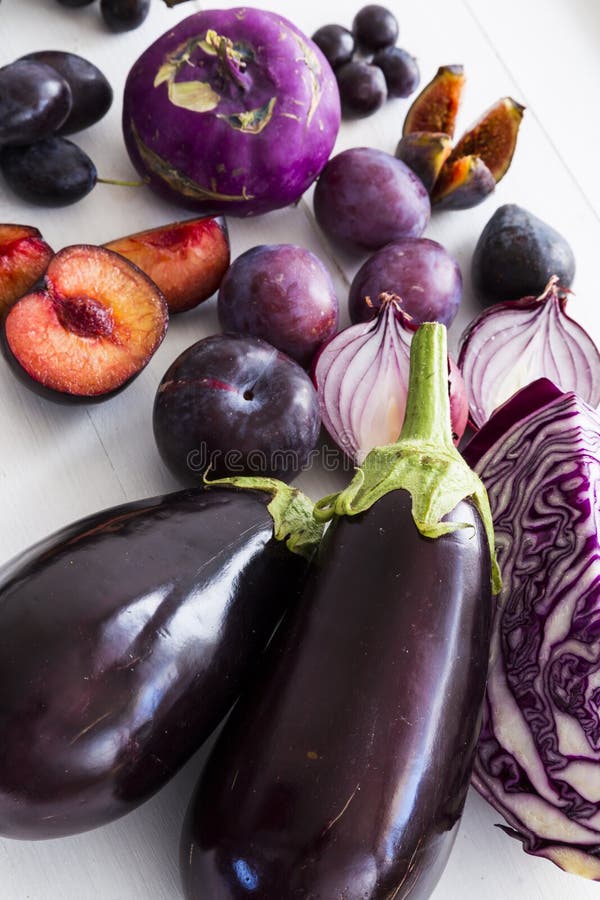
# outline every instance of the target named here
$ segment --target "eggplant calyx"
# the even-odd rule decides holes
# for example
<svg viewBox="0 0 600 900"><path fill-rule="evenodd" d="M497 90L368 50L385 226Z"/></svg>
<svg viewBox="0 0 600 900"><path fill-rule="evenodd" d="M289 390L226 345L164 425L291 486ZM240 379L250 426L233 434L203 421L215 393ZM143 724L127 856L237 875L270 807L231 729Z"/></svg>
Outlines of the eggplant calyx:
<svg viewBox="0 0 600 900"><path fill-rule="evenodd" d="M468 523L442 521L462 500L470 499L478 511L487 534L492 564L492 588L496 595L501 589L501 580L494 547L493 523L486 490L480 479L470 468L453 444L450 420L446 328L438 323L425 323L419 327L412 339L408 397L404 425L397 443L372 449L348 486L341 492L324 497L315 504L314 518L323 523L336 516L355 515L368 509L379 499L391 491L401 489L407 490L411 494L413 519L418 530L423 536L434 539L460 528L471 527Z"/></svg>
<svg viewBox="0 0 600 900"><path fill-rule="evenodd" d="M211 480L204 475L204 482L207 487L216 486L229 486L241 489L266 492L272 499L266 507L273 520L275 540L284 541L289 550L308 559L312 558L322 538L324 527L313 515L314 505L310 498L298 489L274 478L259 476L234 476Z"/></svg>

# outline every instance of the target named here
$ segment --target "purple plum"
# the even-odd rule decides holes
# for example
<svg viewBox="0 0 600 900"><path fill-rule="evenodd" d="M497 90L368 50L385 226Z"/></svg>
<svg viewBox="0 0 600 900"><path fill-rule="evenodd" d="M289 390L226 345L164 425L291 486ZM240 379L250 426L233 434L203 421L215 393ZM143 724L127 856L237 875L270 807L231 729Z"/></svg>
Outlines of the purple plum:
<svg viewBox="0 0 600 900"><path fill-rule="evenodd" d="M358 271L351 285L349 296L349 313L353 323L367 321L375 317L379 304L380 294L387 292L395 293L401 297L404 309L417 325L426 321L438 321L448 326L456 316L462 296L462 277L458 264L442 245L430 239L420 238L407 238L389 244L369 258Z"/></svg>
<svg viewBox="0 0 600 900"><path fill-rule="evenodd" d="M320 176L314 194L314 210L318 223L326 234L335 240L368 249L379 249L391 241L406 237L420 237L429 221L431 209L428 194L420 179L401 161L384 152L373 148L361 147L345 150L330 159Z"/></svg>
<svg viewBox="0 0 600 900"><path fill-rule="evenodd" d="M220 287L218 299L218 316L223 330L247 334L262 338L304 366L309 365L318 348L336 332L338 321L338 300L328 271L316 255L304 248L290 244L262 245L250 249L237 258L228 269Z"/></svg>
<svg viewBox="0 0 600 900"><path fill-rule="evenodd" d="M156 395L153 419L155 439L162 458L171 471L186 484L197 482L210 467L211 477L226 475L263 475L291 480L304 466L316 444L321 424L318 397L310 379L298 364L263 340L243 335L213 335L199 341L180 354L164 375Z"/></svg>

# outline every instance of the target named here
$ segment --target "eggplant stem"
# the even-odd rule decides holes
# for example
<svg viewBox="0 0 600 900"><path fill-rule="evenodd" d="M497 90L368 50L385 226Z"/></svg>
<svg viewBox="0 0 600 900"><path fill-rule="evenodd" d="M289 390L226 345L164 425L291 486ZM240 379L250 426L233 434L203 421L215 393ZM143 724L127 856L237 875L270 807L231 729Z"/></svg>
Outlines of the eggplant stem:
<svg viewBox="0 0 600 900"><path fill-rule="evenodd" d="M234 476L209 480L207 470L202 478L207 487L215 486L228 487L235 489L266 491L272 498L267 507L274 524L274 539L284 541L290 551L309 559L313 556L320 542L323 532L323 525L319 523L313 514L313 503L303 492L277 479L266 476Z"/></svg>
<svg viewBox="0 0 600 900"><path fill-rule="evenodd" d="M452 450L453 446L449 396L449 380L446 331L442 328L427 329L430 323L426 323L414 334L411 345L409 383L405 416L399 442L413 440L432 441L445 449Z"/></svg>
<svg viewBox="0 0 600 900"><path fill-rule="evenodd" d="M336 495L328 495L314 505L314 515L318 522L327 522L335 516L355 515L367 510L379 499L394 490L403 489L411 494L412 514L416 527L423 536L434 539L471 524L444 520L462 500L470 499L479 513L487 535L491 559L493 592L497 594L501 588L500 574L495 554L493 525L488 497L483 483L470 468L453 444L450 416L446 328L439 323L424 323L415 332L411 344L409 386L405 419L400 437L396 443L372 449L348 486Z"/></svg>

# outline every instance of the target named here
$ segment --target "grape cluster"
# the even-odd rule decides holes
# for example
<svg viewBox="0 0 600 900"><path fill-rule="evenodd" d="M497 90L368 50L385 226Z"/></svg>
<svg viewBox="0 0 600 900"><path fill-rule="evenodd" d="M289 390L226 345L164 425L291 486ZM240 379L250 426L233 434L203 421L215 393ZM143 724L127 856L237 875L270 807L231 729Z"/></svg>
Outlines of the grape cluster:
<svg viewBox="0 0 600 900"><path fill-rule="evenodd" d="M398 22L392 12L380 5L371 4L362 8L355 16L351 30L337 24L330 24L320 27L311 38L320 48L334 70L337 79L344 115L358 117L370 115L382 106L389 97L408 97L419 86L420 74L416 60L405 50L395 45L399 34Z"/></svg>
<svg viewBox="0 0 600 900"><path fill-rule="evenodd" d="M93 162L82 149L65 137L90 126L102 118L111 106L113 94L110 84L99 69L83 57L68 52L49 50L30 54L0 68L0 169L10 187L22 198L45 206L62 206L79 200L93 188L97 180L97 173Z"/></svg>
<svg viewBox="0 0 600 900"><path fill-rule="evenodd" d="M106 25L112 32L122 32L132 30L141 25L148 15L151 0L100 0L100 11ZM57 0L63 6L71 8L88 6L96 0Z"/></svg>

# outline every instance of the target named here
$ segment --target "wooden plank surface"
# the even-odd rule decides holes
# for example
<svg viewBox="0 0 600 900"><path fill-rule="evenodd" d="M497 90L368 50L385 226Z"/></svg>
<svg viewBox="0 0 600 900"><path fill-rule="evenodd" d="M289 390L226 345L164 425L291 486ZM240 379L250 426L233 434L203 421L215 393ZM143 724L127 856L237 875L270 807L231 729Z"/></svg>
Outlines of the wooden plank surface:
<svg viewBox="0 0 600 900"><path fill-rule="evenodd" d="M471 211L435 214L425 235L441 241L459 260L465 279L464 302L450 335L452 345L477 308L471 293L469 262L476 239L497 205L516 201L558 228L572 241L579 267L570 312L600 341L597 270L600 241L600 189L594 165L599 133L596 111L600 72L600 16L596 0L519 0L461 0L406 4L389 0L401 23L400 43L419 58L424 84L441 64L463 62L469 82L458 128L466 127L500 96L510 94L528 105L513 167L490 200ZM214 300L173 321L164 344L143 374L120 396L104 404L73 408L50 405L16 383L0 359L0 563L65 522L109 505L176 487L160 461L151 435L151 409L156 386L167 365L191 342L217 330ZM198 756L157 797L125 819L86 835L43 843L0 841L0 898L9 900L179 900L177 849L181 821L202 761ZM90 153L104 177L127 178L134 175L120 137L121 92L126 73L138 54L171 24L201 7L194 1L171 11L155 0L148 21L137 31L118 36L105 33L96 6L68 11L53 0L2 0L0 7L0 65L26 52L50 47L73 50L93 60L109 75L117 99L107 118L75 139ZM472 791L454 852L433 900L585 900L598 897L598 886L564 874L548 863L529 857L494 825L500 817ZM100 185L78 205L62 210L42 210L16 200L0 183L0 222L18 221L37 225L55 248L77 242L100 243L118 235L182 217L182 211L142 190ZM253 220L229 221L233 255L259 243L294 242L315 250L330 268L346 320L345 304L349 282L365 257L336 253L315 225L310 190L299 206ZM409 101L394 101L369 119L344 123L336 149L369 144L393 153ZM326 7L311 0L282 0L260 4L285 14L309 34L327 20L348 24L359 5L333 0ZM336 479L317 468L302 476L302 485L315 497L328 492Z"/></svg>

